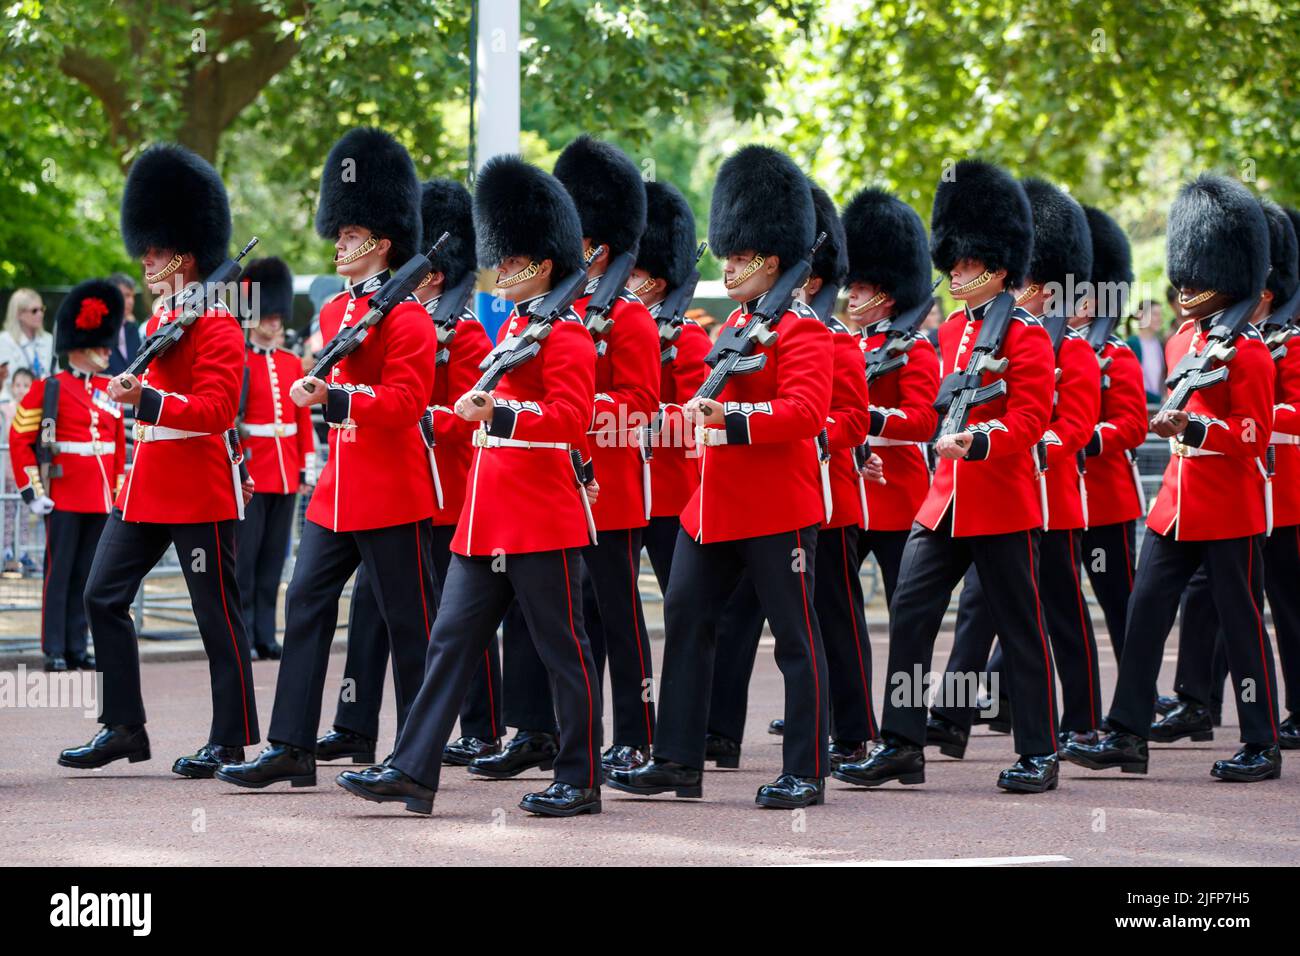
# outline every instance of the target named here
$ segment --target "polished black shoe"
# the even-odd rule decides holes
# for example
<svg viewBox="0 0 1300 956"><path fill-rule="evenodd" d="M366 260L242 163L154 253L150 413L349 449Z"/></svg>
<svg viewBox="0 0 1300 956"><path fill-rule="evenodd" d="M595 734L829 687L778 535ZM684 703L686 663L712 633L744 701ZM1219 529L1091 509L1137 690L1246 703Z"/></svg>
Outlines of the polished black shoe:
<svg viewBox="0 0 1300 956"><path fill-rule="evenodd" d="M445 745L443 753L443 764L453 766L468 766L475 758L491 756L501 752L501 738L482 739L471 736L463 736Z"/></svg>
<svg viewBox="0 0 1300 956"><path fill-rule="evenodd" d="M1279 744L1281 749L1300 749L1300 723L1295 715L1290 715L1278 727Z"/></svg>
<svg viewBox="0 0 1300 956"><path fill-rule="evenodd" d="M910 744L889 741L885 741L862 762L844 764L832 773L835 779L860 786L874 787L895 779L906 785L923 784L925 779L924 771L925 761L923 748Z"/></svg>
<svg viewBox="0 0 1300 956"><path fill-rule="evenodd" d="M777 718L770 721L768 728L768 733L772 735L783 736L785 723L784 718Z"/></svg>
<svg viewBox="0 0 1300 956"><path fill-rule="evenodd" d="M1221 780L1237 782L1254 782L1281 777L1282 759L1280 749L1277 745L1245 744L1231 759L1216 761L1211 771L1211 775Z"/></svg>
<svg viewBox="0 0 1300 956"><path fill-rule="evenodd" d="M1073 731L1063 730L1058 733L1058 739L1059 749L1071 743L1086 745L1094 745L1100 742L1102 735L1101 731L1095 729L1086 731Z"/></svg>
<svg viewBox="0 0 1300 956"><path fill-rule="evenodd" d="M1155 702L1155 713L1160 716L1165 716L1182 702L1181 698L1177 695L1158 695Z"/></svg>
<svg viewBox="0 0 1300 956"><path fill-rule="evenodd" d="M621 791L643 796L673 791L677 797L702 798L702 770L669 761L656 758L649 763L632 771L614 771L607 776L606 784Z"/></svg>
<svg viewBox="0 0 1300 956"><path fill-rule="evenodd" d="M253 649L256 655L256 660L269 661L277 661L282 658L283 650L282 646L278 642L274 642L262 645L254 645Z"/></svg>
<svg viewBox="0 0 1300 956"><path fill-rule="evenodd" d="M316 756L307 750L272 742L253 761L223 765L214 773L217 779L245 788L261 788L277 783L288 782L293 787L316 786Z"/></svg>
<svg viewBox="0 0 1300 956"><path fill-rule="evenodd" d="M867 741L840 740L832 740L829 746L828 753L831 769L835 770L845 763L854 763L865 759L867 755Z"/></svg>
<svg viewBox="0 0 1300 956"><path fill-rule="evenodd" d="M44 662L43 668L45 672L67 672L70 668L67 660L64 656L51 655L47 655Z"/></svg>
<svg viewBox="0 0 1300 956"><path fill-rule="evenodd" d="M1150 728L1150 739L1160 743L1169 743L1189 737L1196 742L1212 740L1214 735L1212 714L1208 708L1191 700L1183 699L1161 720L1152 724Z"/></svg>
<svg viewBox="0 0 1300 956"><path fill-rule="evenodd" d="M69 654L66 659L67 665L69 669L83 670L96 670L96 661L93 655L88 654Z"/></svg>
<svg viewBox="0 0 1300 956"><path fill-rule="evenodd" d="M1057 789L1059 780L1059 763L1057 753L1044 755L1028 756L1022 755L1014 766L1001 771L997 783L998 788L1011 792L1024 793L1040 793Z"/></svg>
<svg viewBox="0 0 1300 956"><path fill-rule="evenodd" d="M1093 745L1069 743L1059 752L1061 757L1085 768L1095 770L1105 770L1117 767L1124 773L1146 774L1148 770L1149 751L1147 741L1135 735L1122 732L1111 732Z"/></svg>
<svg viewBox="0 0 1300 956"><path fill-rule="evenodd" d="M519 805L520 809L533 814L557 817L571 817L583 814L599 814L602 808L600 788L579 788L566 783L555 781L545 791L528 793L522 799Z"/></svg>
<svg viewBox="0 0 1300 956"><path fill-rule="evenodd" d="M626 745L615 745L610 747L602 754L601 759L602 768L606 774L616 770L630 771L647 763L650 758L647 752L637 747Z"/></svg>
<svg viewBox="0 0 1300 956"><path fill-rule="evenodd" d="M95 769L124 758L133 763L150 759L151 755L148 737L143 726L105 725L87 745L67 749L61 752L57 762L61 766L79 769Z"/></svg>
<svg viewBox="0 0 1300 956"><path fill-rule="evenodd" d="M173 765L172 772L191 779L205 779L214 777L217 770L224 764L242 763L245 759L244 748L216 745L208 743L203 746L194 754L178 758Z"/></svg>
<svg viewBox="0 0 1300 956"><path fill-rule="evenodd" d="M936 715L928 719L926 729L926 746L938 746L941 754L958 759L963 759L968 745L969 733L953 722Z"/></svg>
<svg viewBox="0 0 1300 956"><path fill-rule="evenodd" d="M977 709L972 722L976 724L987 725L994 733L1011 734L1010 703L1007 697L999 697L995 705L991 698L980 698L976 705Z"/></svg>
<svg viewBox="0 0 1300 956"><path fill-rule="evenodd" d="M705 758L706 764L710 762L720 769L739 769L741 753L741 744L729 738L715 734L707 734L705 740Z"/></svg>
<svg viewBox="0 0 1300 956"><path fill-rule="evenodd" d="M783 774L775 781L758 789L755 802L758 806L783 809L800 809L808 806L824 804L825 800L825 778L804 778L791 774Z"/></svg>
<svg viewBox="0 0 1300 956"><path fill-rule="evenodd" d="M360 771L343 771L335 778L338 785L357 796L373 802L403 802L408 811L427 815L431 813L436 791L419 783L398 769L385 764L371 767Z"/></svg>
<svg viewBox="0 0 1300 956"><path fill-rule="evenodd" d="M544 771L551 770L558 752L558 740L555 734L520 730L504 749L499 753L474 759L466 766L469 773L494 779L508 779L534 768Z"/></svg>
<svg viewBox="0 0 1300 956"><path fill-rule="evenodd" d="M346 759L351 759L353 763L375 765L376 741L351 731L336 729L318 738L316 748L316 761L323 762Z"/></svg>

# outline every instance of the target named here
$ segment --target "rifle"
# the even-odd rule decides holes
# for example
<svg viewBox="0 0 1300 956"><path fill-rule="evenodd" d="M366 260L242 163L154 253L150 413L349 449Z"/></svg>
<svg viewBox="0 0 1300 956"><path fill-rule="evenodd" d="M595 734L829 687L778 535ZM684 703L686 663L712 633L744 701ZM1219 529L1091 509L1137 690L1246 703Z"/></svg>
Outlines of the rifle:
<svg viewBox="0 0 1300 956"><path fill-rule="evenodd" d="M869 383L904 366L908 361L908 353L915 341L912 337L933 307L933 293L942 281L941 277L932 284L931 295L926 296L923 302L911 309L886 321L886 339L882 345L865 354L866 376Z"/></svg>
<svg viewBox="0 0 1300 956"><path fill-rule="evenodd" d="M998 294L988 305L966 370L949 373L941 383L934 407L943 414L937 433L936 438L959 433L966 430L969 416L974 408L1006 394L1007 386L1003 378L985 386L980 383L985 372L1003 373L1009 364L1005 357L997 357L1007 330L1015 303L1010 293L1004 291Z"/></svg>
<svg viewBox="0 0 1300 956"><path fill-rule="evenodd" d="M841 285L824 280L820 290L806 303L824 323L832 317L835 303L841 290Z"/></svg>
<svg viewBox="0 0 1300 956"><path fill-rule="evenodd" d="M181 339L186 329L206 311L208 303L221 288L238 280L241 271L239 263L260 240L255 235L236 257L226 260L203 281L189 284L178 296L175 319L161 326L142 343L136 356L119 377L132 376L138 378L145 372L153 361Z"/></svg>
<svg viewBox="0 0 1300 956"><path fill-rule="evenodd" d="M1218 320L1210 329L1205 347L1198 353L1187 353L1177 364L1166 380L1166 386L1173 389L1158 412L1181 411L1187 404L1193 393L1226 380L1229 374L1225 363L1213 368L1216 362L1226 363L1236 355L1236 348L1232 343L1245 328L1259 300L1246 298L1221 311Z"/></svg>
<svg viewBox="0 0 1300 956"><path fill-rule="evenodd" d="M1272 312L1263 323L1260 330L1275 362L1281 360L1287 353L1286 342L1300 331L1297 325L1297 315L1300 311L1300 287L1296 292L1284 303Z"/></svg>
<svg viewBox="0 0 1300 956"><path fill-rule="evenodd" d="M1118 321L1118 316L1099 316L1094 318L1089 326L1087 338L1088 343L1093 349L1098 361L1101 372L1101 387L1103 391L1110 387L1110 378L1107 371L1112 362L1112 358L1103 358L1102 354Z"/></svg>
<svg viewBox="0 0 1300 956"><path fill-rule="evenodd" d="M449 232L444 232L427 253L414 255L376 291L369 298L367 311L355 325L342 327L320 353L313 367L304 378L324 379L345 357L357 349L368 336L370 330L400 303L411 297L414 290L432 269L432 258L450 238ZM304 380L301 387L309 393L314 392L315 385Z"/></svg>
<svg viewBox="0 0 1300 956"><path fill-rule="evenodd" d="M431 317L436 330L438 349L436 356L436 366L446 366L450 357L450 346L455 336L457 323L475 289L477 277L472 271L457 286L443 292Z"/></svg>
<svg viewBox="0 0 1300 956"><path fill-rule="evenodd" d="M613 320L608 317L614 303L624 291L631 271L635 264L635 253L625 252L615 257L609 264L605 272L597 281L596 287L589 300L584 313L584 324L593 337L606 334L612 328ZM603 355L607 349L607 342L597 342L597 355ZM603 247L598 246L590 258L598 257Z"/></svg>
<svg viewBox="0 0 1300 956"><path fill-rule="evenodd" d="M49 495L51 477L61 477L62 468L52 463L57 450L56 434L60 392L60 384L57 376L51 375L45 381L42 397L42 412L39 435L34 451L38 467L38 474L45 495Z"/></svg>
<svg viewBox="0 0 1300 956"><path fill-rule="evenodd" d="M674 344L681 334L685 313L693 297L701 275L696 267L691 272L680 285L669 291L660 304L657 317L661 347L661 364L666 364L675 358L678 350ZM700 242L696 251L695 260L697 264L707 248L706 242Z"/></svg>

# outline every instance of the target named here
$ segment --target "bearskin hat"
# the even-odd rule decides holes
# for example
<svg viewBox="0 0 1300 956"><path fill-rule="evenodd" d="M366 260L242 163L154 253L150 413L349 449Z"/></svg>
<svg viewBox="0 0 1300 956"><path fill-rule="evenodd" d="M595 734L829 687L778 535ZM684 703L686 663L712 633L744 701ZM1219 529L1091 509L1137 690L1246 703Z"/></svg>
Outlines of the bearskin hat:
<svg viewBox="0 0 1300 956"><path fill-rule="evenodd" d="M1271 268L1265 287L1273 293L1273 308L1278 307L1292 296L1300 284L1298 257L1300 253L1295 227L1285 210L1270 200L1261 199L1260 203L1265 215L1269 230L1270 242L1270 260Z"/></svg>
<svg viewBox="0 0 1300 956"><path fill-rule="evenodd" d="M258 314L244 316L252 320L278 315L286 327L291 322L293 307L293 276L287 264L277 257L263 257L248 262L240 276L240 285L256 283L257 287ZM244 300L251 303L251 295Z"/></svg>
<svg viewBox="0 0 1300 956"><path fill-rule="evenodd" d="M882 189L866 188L855 195L844 209L842 215L848 264L846 281L867 283L879 287L894 299L896 311L901 313L921 304L930 294L931 263L927 237L920 217L911 207Z"/></svg>
<svg viewBox="0 0 1300 956"><path fill-rule="evenodd" d="M1030 177L1021 182L1030 203L1033 228L1033 240L1027 279L1044 285L1056 282L1062 289L1067 287L1067 277L1073 277L1073 285L1077 286L1089 281L1093 263L1093 251L1087 218L1079 203L1056 186L1040 178Z"/></svg>
<svg viewBox="0 0 1300 956"><path fill-rule="evenodd" d="M1115 220L1100 209L1085 205L1083 209L1088 223L1093 253L1090 281L1102 308L1114 315L1121 316L1127 313L1128 292L1134 278L1130 243L1125 233Z"/></svg>
<svg viewBox="0 0 1300 956"><path fill-rule="evenodd" d="M665 279L671 289L685 282L694 268L697 239L694 214L681 192L669 183L652 181L645 184L647 203L647 224L639 245L637 265L653 277Z"/></svg>
<svg viewBox="0 0 1300 956"><path fill-rule="evenodd" d="M491 268L513 255L526 255L535 261L552 260L554 277L558 280L583 267L583 231L577 210L571 197L557 179L514 155L501 155L488 160L478 175L473 203L478 260L481 267Z"/></svg>
<svg viewBox="0 0 1300 956"><path fill-rule="evenodd" d="M1269 231L1262 208L1253 195L1239 182L1218 174L1204 174L1182 187L1170 210L1167 233L1167 272L1169 280L1175 287L1203 291L1214 290L1236 300L1257 298L1265 288L1269 266Z"/></svg>
<svg viewBox="0 0 1300 956"><path fill-rule="evenodd" d="M397 269L421 250L420 187L413 162L407 150L385 131L370 127L359 127L347 131L333 146L325 162L321 177L319 203L315 223L316 231L322 238L335 239L342 227L350 225L366 228L378 237L390 240L389 264Z"/></svg>
<svg viewBox="0 0 1300 956"><path fill-rule="evenodd" d="M584 134L575 139L562 151L555 164L554 175L570 194L578 211L583 235L593 242L606 245L611 258L626 252L635 252L647 222L647 202L645 185L638 169L619 148Z"/></svg>
<svg viewBox="0 0 1300 956"><path fill-rule="evenodd" d="M742 148L726 160L719 169L712 197L708 237L709 245L715 255L725 257L750 250L763 255L778 256L783 268L807 256L816 235L816 217L807 178L788 156L768 147L751 145Z"/></svg>
<svg viewBox="0 0 1300 956"><path fill-rule="evenodd" d="M432 179L423 184L421 190L421 211L424 241L432 246L445 231L450 237L433 259L433 271L444 273L444 288L449 289L459 284L467 275L475 270L475 236L471 195L460 182L447 179Z"/></svg>
<svg viewBox="0 0 1300 956"><path fill-rule="evenodd" d="M149 248L174 250L178 254L193 254L199 274L206 277L228 257L232 230L229 202L224 184L216 171L206 160L179 145L159 144L147 148L134 162L127 176L121 204L120 223L126 251L133 258L140 258Z"/></svg>
<svg viewBox="0 0 1300 956"><path fill-rule="evenodd" d="M110 281L102 279L90 279L78 284L60 303L54 319L54 352L64 353L80 349L109 347L116 343L124 317L124 298L120 289Z"/></svg>
<svg viewBox="0 0 1300 956"><path fill-rule="evenodd" d="M991 271L1007 269L1007 287L1021 286L1029 266L1034 232L1032 211L1023 187L1003 169L991 163L972 159L959 161L940 183L935 194L931 220L931 254L934 266L943 272L949 272L957 262L967 258L980 262Z"/></svg>
<svg viewBox="0 0 1300 956"><path fill-rule="evenodd" d="M826 239L818 250L812 261L812 274L821 278L824 282L841 286L848 271L848 258L844 227L834 203L824 190L809 179L809 184L812 195L816 220L815 234L826 233Z"/></svg>

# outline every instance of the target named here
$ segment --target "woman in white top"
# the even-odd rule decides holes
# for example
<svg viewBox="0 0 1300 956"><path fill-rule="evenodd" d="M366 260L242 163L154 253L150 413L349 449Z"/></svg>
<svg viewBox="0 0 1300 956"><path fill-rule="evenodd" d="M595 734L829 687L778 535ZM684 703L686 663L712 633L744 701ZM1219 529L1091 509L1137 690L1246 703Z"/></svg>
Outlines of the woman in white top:
<svg viewBox="0 0 1300 956"><path fill-rule="evenodd" d="M21 287L12 294L7 307L4 330L0 335L0 365L7 364L10 375L20 368L29 368L37 379L44 378L53 372L53 336L43 328L45 308L39 293L31 289ZM8 387L6 382L4 395L8 396Z"/></svg>

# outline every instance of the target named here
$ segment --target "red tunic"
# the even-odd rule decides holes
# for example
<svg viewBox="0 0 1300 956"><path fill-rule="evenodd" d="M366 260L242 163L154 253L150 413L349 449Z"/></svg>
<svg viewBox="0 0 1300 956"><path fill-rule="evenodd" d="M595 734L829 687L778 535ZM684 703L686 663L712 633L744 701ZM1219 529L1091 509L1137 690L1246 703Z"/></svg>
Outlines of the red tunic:
<svg viewBox="0 0 1300 956"><path fill-rule="evenodd" d="M984 386L1005 378L1008 394L973 409L967 427L976 437L966 460L939 459L933 481L916 520L929 529L936 529L951 507L953 536L1002 534L1042 527L1042 512L1034 449L1050 421L1055 365L1050 339L1038 321L1022 309L1015 309L999 353L1010 360L1005 373L986 373L981 380ZM964 368L979 332L986 304L970 312L964 309L953 312L939 329L943 371Z"/></svg>
<svg viewBox="0 0 1300 956"><path fill-rule="evenodd" d="M816 440L829 413L834 346L830 332L809 308L796 301L776 325L777 339L769 346L758 346L754 353L768 355L763 370L730 378L718 399L724 403L725 426L709 426L704 432L717 432L724 444L710 444L702 449L700 484L680 516L685 530L700 543L708 543L780 533L822 523L825 517ZM730 314L726 325L741 326L747 322L755 303L749 303Z"/></svg>
<svg viewBox="0 0 1300 956"><path fill-rule="evenodd" d="M1300 525L1300 338L1293 336L1284 357L1276 363L1277 375L1275 390L1273 449L1275 457L1275 472L1272 483L1274 506L1274 526L1279 528Z"/></svg>
<svg viewBox="0 0 1300 956"><path fill-rule="evenodd" d="M863 524L866 518L862 505L863 495L853 451L866 441L870 419L867 380L858 337L835 318L826 323L831 330L834 352L831 406L826 425L831 456L829 472L832 506L831 518L822 525L829 529Z"/></svg>
<svg viewBox="0 0 1300 956"><path fill-rule="evenodd" d="M676 342L677 353L671 361L661 364L660 397L663 420L651 463L653 517L678 517L689 501L699 483L700 454L694 443L693 430L686 428L682 407L695 393L706 377L709 370L704 360L712 345L706 331L694 321L686 321Z"/></svg>
<svg viewBox="0 0 1300 956"><path fill-rule="evenodd" d="M866 482L868 514L864 527L870 530L897 531L910 529L930 486L931 477L924 447L934 435L938 417L933 405L939 385L939 362L933 344L918 331L913 336L906 363L899 369L878 378L870 385L871 408L870 443L872 452L881 456L886 484ZM865 353L884 345L886 338L883 321L863 330L860 346Z"/></svg>
<svg viewBox="0 0 1300 956"><path fill-rule="evenodd" d="M1079 454L1093 437L1100 413L1100 369L1092 348L1077 331L1067 328L1056 359L1060 374L1050 423L1044 435L1047 462L1046 483L1048 495L1047 527L1051 530L1083 529L1087 524L1082 497L1082 479L1079 468Z"/></svg>
<svg viewBox="0 0 1300 956"><path fill-rule="evenodd" d="M341 532L383 528L431 517L435 495L426 447L418 426L435 383L436 337L426 311L413 298L399 304L373 328L358 349L342 360L329 375L325 419L331 426L328 438L329 457L306 512L307 519L330 530ZM365 315L370 295L381 286L384 274L357 284L326 302L319 317L322 336L328 342L342 326L354 324Z"/></svg>
<svg viewBox="0 0 1300 956"><path fill-rule="evenodd" d="M1148 527L1162 534L1174 534L1178 540L1218 540L1264 533L1266 526L1264 483L1260 468L1271 435L1267 424L1273 421L1275 372L1270 352L1253 326L1237 337L1235 356L1226 363L1230 373L1225 381L1193 393L1185 409L1192 418L1180 441L1171 441L1174 453L1163 475L1162 485L1147 520ZM1202 349L1207 336L1189 319L1166 344L1166 361L1171 370L1188 351Z"/></svg>
<svg viewBox="0 0 1300 956"><path fill-rule="evenodd" d="M435 503L433 518L434 525L454 525L458 521L465 497L466 479L473 453L471 440L477 424L458 417L453 410L456 400L473 387L481 374L478 367L483 358L492 348L486 330L468 308L456 323L454 336L448 349L449 356L445 364L439 367L431 399L436 444L435 452L444 502L440 510ZM424 304L427 311L436 307L436 299Z"/></svg>
<svg viewBox="0 0 1300 956"><path fill-rule="evenodd" d="M179 341L154 361L142 378L142 396L136 411L137 429L133 463L116 503L124 520L154 523L194 523L237 519L237 488L224 435L235 423L243 374L245 342L237 320L222 304L218 303L191 324ZM169 299L160 299L144 330L146 336L175 317ZM152 439L146 424L195 433L194 437L165 440Z"/></svg>
<svg viewBox="0 0 1300 956"><path fill-rule="evenodd" d="M585 328L573 313L554 325L537 356L506 374L493 392L494 412L490 426L477 432L465 501L451 546L454 553L469 556L536 552L585 546L589 541L581 496L568 448L582 449L592 414L592 397L595 393L595 346ZM566 447L482 447L491 438L562 445ZM499 340L526 327L520 311L514 311L499 331ZM526 311L529 302L516 307Z"/></svg>
<svg viewBox="0 0 1300 956"><path fill-rule="evenodd" d="M242 442L249 472L258 493L295 494L305 478L309 463L314 462L314 435L309 407L297 407L290 399L289 392L294 382L303 375L300 358L285 349L265 349L251 345L246 351L247 381L241 427Z"/></svg>
<svg viewBox="0 0 1300 956"><path fill-rule="evenodd" d="M1128 454L1144 442L1148 429L1145 390L1141 367L1132 350L1117 337L1113 335L1102 351L1102 358L1111 360L1104 374L1110 384L1102 390L1100 420L1087 448L1085 481L1088 495L1089 525L1094 527L1130 521L1142 516L1143 506Z"/></svg>
<svg viewBox="0 0 1300 956"><path fill-rule="evenodd" d="M54 501L57 511L108 514L124 472L124 428L121 408L107 395L109 378L70 371L61 371L52 377L59 381L59 399L54 438L60 444L77 443L76 453L57 453L53 456L49 487L40 490ZM36 447L39 439L44 395L48 378L34 382L20 404L9 432L10 460L16 487L26 500L38 495Z"/></svg>

